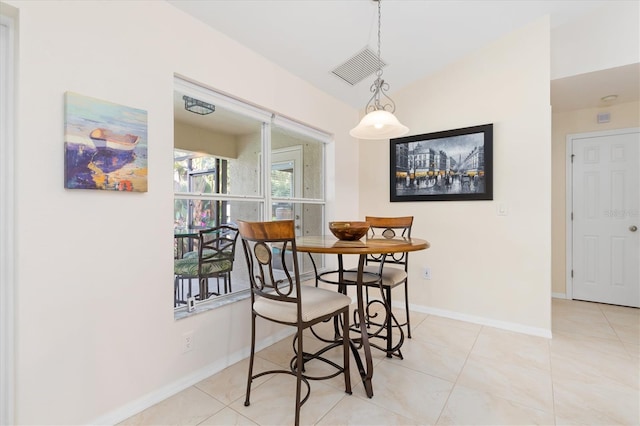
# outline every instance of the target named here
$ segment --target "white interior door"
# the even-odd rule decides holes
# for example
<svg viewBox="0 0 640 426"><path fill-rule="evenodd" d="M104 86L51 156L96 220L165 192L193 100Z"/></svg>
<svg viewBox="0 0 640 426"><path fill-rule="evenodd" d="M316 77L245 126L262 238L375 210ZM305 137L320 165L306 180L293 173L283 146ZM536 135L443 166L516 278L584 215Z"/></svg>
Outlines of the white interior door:
<svg viewBox="0 0 640 426"><path fill-rule="evenodd" d="M573 210L572 255L572 298L582 300L629 306L640 307L640 224L639 209L640 187L640 134L637 129L574 136L571 141L572 169L572 204Z"/></svg>

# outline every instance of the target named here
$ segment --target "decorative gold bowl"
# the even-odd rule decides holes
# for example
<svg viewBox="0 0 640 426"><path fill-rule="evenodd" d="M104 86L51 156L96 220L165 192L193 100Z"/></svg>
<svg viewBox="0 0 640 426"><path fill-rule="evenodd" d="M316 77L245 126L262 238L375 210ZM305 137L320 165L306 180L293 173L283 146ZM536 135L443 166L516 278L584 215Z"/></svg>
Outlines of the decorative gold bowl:
<svg viewBox="0 0 640 426"><path fill-rule="evenodd" d="M329 223L329 228L335 237L341 240L347 240L352 241L361 239L367 232L370 226L368 222L346 221L335 221Z"/></svg>

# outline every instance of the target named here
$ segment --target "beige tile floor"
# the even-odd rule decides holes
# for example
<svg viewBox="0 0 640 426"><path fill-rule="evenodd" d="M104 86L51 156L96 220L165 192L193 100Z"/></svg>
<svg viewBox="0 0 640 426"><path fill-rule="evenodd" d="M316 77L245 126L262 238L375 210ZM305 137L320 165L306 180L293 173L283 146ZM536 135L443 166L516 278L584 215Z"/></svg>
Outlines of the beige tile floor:
<svg viewBox="0 0 640 426"><path fill-rule="evenodd" d="M352 372L353 395L344 394L344 379L340 376L331 380L311 382L311 397L302 408L301 423L311 425L555 425L640 425L640 310L592 303L553 299L553 339L546 339L424 314L412 313L413 338L406 340L403 348L404 360L385 358L381 352L375 352L374 398L368 399L353 367ZM261 378L254 383L250 407L243 406L248 362L244 360L127 420L122 425L287 425L293 423L295 378L287 375L273 375ZM256 370L288 365L291 345L288 338L256 354ZM340 352L331 353L339 361Z"/></svg>

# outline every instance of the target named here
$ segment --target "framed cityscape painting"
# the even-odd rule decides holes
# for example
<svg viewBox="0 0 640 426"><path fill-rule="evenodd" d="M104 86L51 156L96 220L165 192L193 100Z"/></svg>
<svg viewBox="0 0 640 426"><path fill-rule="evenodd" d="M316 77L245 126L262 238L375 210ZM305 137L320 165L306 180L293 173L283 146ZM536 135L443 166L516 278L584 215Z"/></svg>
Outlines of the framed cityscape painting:
<svg viewBox="0 0 640 426"><path fill-rule="evenodd" d="M64 187L70 189L92 189L131 192L147 192L147 111L121 105L69 92L65 92L65 125L64 140L65 144Z"/></svg>
<svg viewBox="0 0 640 426"><path fill-rule="evenodd" d="M493 200L493 123L470 127L392 139L390 141L390 202L418 201Z"/></svg>

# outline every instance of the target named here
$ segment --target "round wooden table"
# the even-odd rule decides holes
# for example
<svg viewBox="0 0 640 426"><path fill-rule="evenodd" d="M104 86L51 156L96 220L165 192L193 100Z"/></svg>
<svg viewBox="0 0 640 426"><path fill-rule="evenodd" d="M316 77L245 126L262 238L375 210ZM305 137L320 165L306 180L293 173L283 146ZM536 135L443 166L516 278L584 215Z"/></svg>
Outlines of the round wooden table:
<svg viewBox="0 0 640 426"><path fill-rule="evenodd" d="M360 240L352 241L337 240L335 237L328 235L322 236L306 236L296 238L296 247L298 252L325 254L337 254L339 258L339 264L340 274L342 270L342 255L359 255L357 278L356 284L357 294L357 308L363 349L365 356L366 366L362 364L358 352L353 350L367 395L370 399L373 395L372 380L373 372L373 365L364 308L363 281L363 272L366 256L370 254L386 254L417 251L429 248L430 244L425 240L417 238L364 238Z"/></svg>

